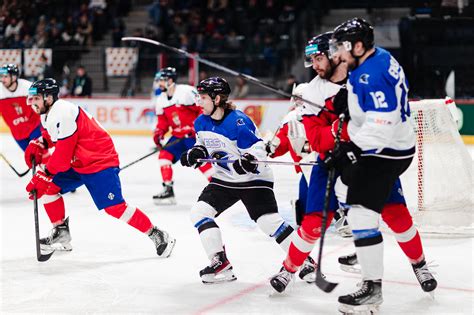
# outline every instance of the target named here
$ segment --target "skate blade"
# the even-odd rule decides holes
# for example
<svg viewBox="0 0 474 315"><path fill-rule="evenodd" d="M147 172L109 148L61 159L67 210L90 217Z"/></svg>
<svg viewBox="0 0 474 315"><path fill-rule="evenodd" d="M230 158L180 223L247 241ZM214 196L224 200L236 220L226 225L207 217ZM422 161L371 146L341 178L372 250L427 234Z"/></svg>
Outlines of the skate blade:
<svg viewBox="0 0 474 315"><path fill-rule="evenodd" d="M435 293L434 295L435 290L428 292L426 292L434 302L435 299Z"/></svg>
<svg viewBox="0 0 474 315"><path fill-rule="evenodd" d="M338 309L342 314L353 315L373 315L378 314L380 306L382 302L381 300L380 302L376 304L366 305L356 305L358 306L353 305L343 304L339 304L339 308Z"/></svg>
<svg viewBox="0 0 474 315"><path fill-rule="evenodd" d="M175 205L177 204L175 198L173 197L174 198L158 199L153 199L155 205Z"/></svg>
<svg viewBox="0 0 474 315"><path fill-rule="evenodd" d="M316 280L316 274L317 273L314 272L310 273L301 278L299 278L309 284L314 283ZM325 277L324 274L323 277Z"/></svg>
<svg viewBox="0 0 474 315"><path fill-rule="evenodd" d="M201 276L202 282L205 284L213 284L225 282L229 282L237 280L237 279L232 270L228 269L219 273L216 275L211 275L213 274Z"/></svg>
<svg viewBox="0 0 474 315"><path fill-rule="evenodd" d="M359 265L346 265L340 264L340 269L344 271L349 273L360 274L361 272L361 270Z"/></svg>
<svg viewBox="0 0 474 315"><path fill-rule="evenodd" d="M42 252L62 251L69 252L67 251L72 251L72 245L70 244L66 244L54 243L56 244L48 245L40 244L40 248Z"/></svg>
<svg viewBox="0 0 474 315"><path fill-rule="evenodd" d="M176 240L177 239L171 238L168 241L168 243L165 250L164 251L159 257L166 258L168 258L171 254L175 246Z"/></svg>

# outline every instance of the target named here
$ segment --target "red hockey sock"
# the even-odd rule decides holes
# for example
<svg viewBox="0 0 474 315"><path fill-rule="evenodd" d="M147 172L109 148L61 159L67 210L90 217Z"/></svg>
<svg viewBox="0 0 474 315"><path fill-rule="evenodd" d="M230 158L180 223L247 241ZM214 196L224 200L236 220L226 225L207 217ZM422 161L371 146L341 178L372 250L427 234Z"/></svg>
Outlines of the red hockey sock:
<svg viewBox="0 0 474 315"><path fill-rule="evenodd" d="M127 205L125 202L120 204L108 207L104 209L108 214L112 216L125 222L143 233L147 233L154 227L147 215L143 213L140 209Z"/></svg>
<svg viewBox="0 0 474 315"><path fill-rule="evenodd" d="M382 218L394 233L399 245L412 264L417 263L424 259L423 249L420 236L417 230L413 224L413 220L405 204L389 204L384 207L382 213Z"/></svg>
<svg viewBox="0 0 474 315"><path fill-rule="evenodd" d="M59 193L54 195L47 195L43 196L44 207L49 218L51 222L54 226L63 223L65 216L65 206L63 197Z"/></svg>
<svg viewBox="0 0 474 315"><path fill-rule="evenodd" d="M174 155L169 152L165 150L161 150L159 154L159 160L161 167L160 166L162 177L163 183L171 183L173 178L172 162L174 158Z"/></svg>
<svg viewBox="0 0 474 315"><path fill-rule="evenodd" d="M160 167L161 171L163 183L168 183L172 182L173 177L173 173L172 166L170 165L164 165Z"/></svg>
<svg viewBox="0 0 474 315"><path fill-rule="evenodd" d="M300 266L301 266L312 250L317 240L321 236L322 218L322 213L312 213L304 216L302 223L292 241L286 258L283 264L286 269L291 272L296 272ZM326 230L333 218L333 213L329 211L328 217Z"/></svg>
<svg viewBox="0 0 474 315"><path fill-rule="evenodd" d="M214 173L214 169L213 169L211 164L207 163L199 167L199 169L208 180L209 181L210 181L213 174Z"/></svg>

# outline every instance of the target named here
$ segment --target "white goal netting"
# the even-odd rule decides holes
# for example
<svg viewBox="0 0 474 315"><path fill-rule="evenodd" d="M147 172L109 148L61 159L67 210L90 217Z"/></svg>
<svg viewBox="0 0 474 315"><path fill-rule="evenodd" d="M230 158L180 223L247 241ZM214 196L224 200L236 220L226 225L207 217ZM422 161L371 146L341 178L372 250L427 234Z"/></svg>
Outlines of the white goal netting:
<svg viewBox="0 0 474 315"><path fill-rule="evenodd" d="M426 100L410 102L413 125L416 131L417 137L416 155L410 167L402 176L402 183L409 208L420 231L427 233L474 236L473 214L474 208L473 169L473 161L458 131L457 126L444 100Z"/></svg>

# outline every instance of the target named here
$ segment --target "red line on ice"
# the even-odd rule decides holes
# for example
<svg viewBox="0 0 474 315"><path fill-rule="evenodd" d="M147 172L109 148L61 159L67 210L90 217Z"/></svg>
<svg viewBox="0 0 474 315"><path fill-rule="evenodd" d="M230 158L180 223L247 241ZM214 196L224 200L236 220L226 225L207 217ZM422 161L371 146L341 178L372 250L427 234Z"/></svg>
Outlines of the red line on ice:
<svg viewBox="0 0 474 315"><path fill-rule="evenodd" d="M260 282L229 296L217 301L217 302L208 305L200 309L193 314L197 315L201 315L207 312L238 299L260 288L268 285L268 279L264 279L266 280ZM325 253L323 257L330 255L352 244L353 243L347 243L345 244Z"/></svg>

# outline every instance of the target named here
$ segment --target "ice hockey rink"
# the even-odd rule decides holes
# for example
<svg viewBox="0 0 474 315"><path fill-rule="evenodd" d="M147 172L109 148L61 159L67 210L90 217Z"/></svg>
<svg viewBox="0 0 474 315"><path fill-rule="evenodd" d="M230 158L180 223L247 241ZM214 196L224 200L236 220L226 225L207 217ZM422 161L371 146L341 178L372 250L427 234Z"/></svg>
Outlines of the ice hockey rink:
<svg viewBox="0 0 474 315"><path fill-rule="evenodd" d="M178 204L174 206L155 206L150 198L162 187L156 155L124 170L121 174L124 196L129 203L137 205L149 215L155 225L166 230L178 240L170 259L157 258L153 244L147 237L121 222L97 210L86 189L82 187L73 194L65 195L66 213L70 218L73 251L68 253L55 253L48 262L41 263L36 261L34 230L33 202L27 199L25 187L31 175L20 178L12 172L4 161L0 162L1 277L0 313L5 314L80 314L85 313L138 314L337 314L337 297L355 290L359 276L341 271L337 263L337 256L353 252L352 239L342 239L330 228L324 248L323 271L330 281L339 282L339 286L330 294L322 292L313 284L308 284L298 279L282 294L272 293L268 278L277 272L285 255L277 245L260 231L247 215L242 204L238 203L216 220L222 231L229 259L233 265L237 281L223 284L205 285L201 283L198 272L209 263L201 247L198 234L188 218L189 210L206 184L205 178L197 171L175 166L175 188ZM474 314L473 263L473 238L424 237L423 242L427 261L433 261L438 267L432 268L439 283L434 300L421 290L407 260L391 235L384 233L385 252L384 301L379 314ZM292 166L274 167L276 196L282 215L294 225L290 201L296 197L298 178ZM150 137L113 136L123 166L150 151L153 143ZM0 150L20 172L26 170L22 153L9 134L1 134ZM41 235L45 236L52 228L40 202L39 214ZM317 246L312 255L317 258ZM474 149L469 147L472 156Z"/></svg>

